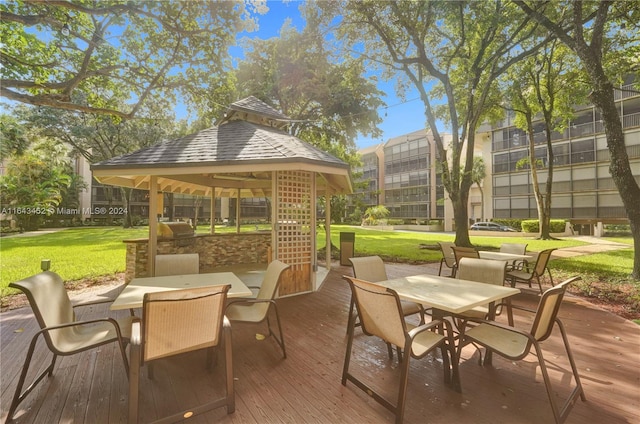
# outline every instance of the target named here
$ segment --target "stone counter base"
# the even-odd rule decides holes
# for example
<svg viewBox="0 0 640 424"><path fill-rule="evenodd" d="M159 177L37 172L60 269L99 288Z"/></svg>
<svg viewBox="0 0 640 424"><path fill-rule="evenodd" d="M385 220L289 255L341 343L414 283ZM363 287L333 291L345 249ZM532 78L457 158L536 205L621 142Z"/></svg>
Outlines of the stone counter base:
<svg viewBox="0 0 640 424"><path fill-rule="evenodd" d="M271 233L243 233L239 234L230 234L198 235L188 238L170 239L166 240L158 239L157 254L168 254L199 253L199 266L200 272L218 267L242 264L266 264L268 260L268 252L271 245ZM126 245L126 260L125 283L129 283L134 277L149 277L148 270L148 239L135 239L131 240L123 240Z"/></svg>

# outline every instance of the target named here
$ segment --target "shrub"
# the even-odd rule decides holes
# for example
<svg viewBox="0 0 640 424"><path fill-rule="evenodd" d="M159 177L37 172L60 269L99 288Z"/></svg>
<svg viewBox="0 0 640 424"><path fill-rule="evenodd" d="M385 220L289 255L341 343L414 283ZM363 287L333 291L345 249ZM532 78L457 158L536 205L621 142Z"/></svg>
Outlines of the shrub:
<svg viewBox="0 0 640 424"><path fill-rule="evenodd" d="M519 231L523 231L522 228L522 220L518 219L493 219L492 221L497 223L500 224L509 226Z"/></svg>
<svg viewBox="0 0 640 424"><path fill-rule="evenodd" d="M523 220L521 224L522 226L522 231L532 233L539 233L539 220ZM550 233L560 233L564 232L566 225L566 220L560 219L555 220L553 218L550 222Z"/></svg>

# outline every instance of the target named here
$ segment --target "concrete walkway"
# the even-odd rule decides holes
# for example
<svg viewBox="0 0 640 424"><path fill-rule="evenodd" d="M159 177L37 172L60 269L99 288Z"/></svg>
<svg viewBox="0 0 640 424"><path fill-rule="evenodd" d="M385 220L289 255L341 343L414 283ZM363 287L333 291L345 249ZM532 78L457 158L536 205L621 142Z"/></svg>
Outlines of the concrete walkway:
<svg viewBox="0 0 640 424"><path fill-rule="evenodd" d="M562 248L555 250L552 255L552 258L564 258L580 256L617 250L633 248L630 245L609 240L609 239L590 236L573 236L569 238L575 239L589 243L588 245L577 246Z"/></svg>

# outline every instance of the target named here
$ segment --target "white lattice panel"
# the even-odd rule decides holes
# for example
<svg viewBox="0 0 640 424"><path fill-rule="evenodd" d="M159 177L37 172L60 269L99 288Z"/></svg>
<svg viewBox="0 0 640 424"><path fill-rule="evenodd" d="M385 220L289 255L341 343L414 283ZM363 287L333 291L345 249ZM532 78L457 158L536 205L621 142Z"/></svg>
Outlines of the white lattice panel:
<svg viewBox="0 0 640 424"><path fill-rule="evenodd" d="M311 223L312 217L311 203L312 185L312 173L304 171L278 171L277 176L277 193L278 199L276 216L277 224L276 238L277 242L277 258L282 261L292 266L311 263L312 243Z"/></svg>

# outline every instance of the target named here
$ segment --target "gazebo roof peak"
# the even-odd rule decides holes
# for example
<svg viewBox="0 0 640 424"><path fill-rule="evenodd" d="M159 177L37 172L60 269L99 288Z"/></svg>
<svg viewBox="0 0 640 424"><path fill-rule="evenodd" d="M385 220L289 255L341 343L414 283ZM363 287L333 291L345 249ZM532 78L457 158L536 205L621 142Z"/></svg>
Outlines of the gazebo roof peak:
<svg viewBox="0 0 640 424"><path fill-rule="evenodd" d="M219 126L235 120L241 120L255 123L280 129L285 129L291 119L274 108L252 95L243 99L237 101L231 104L223 115L215 124Z"/></svg>

